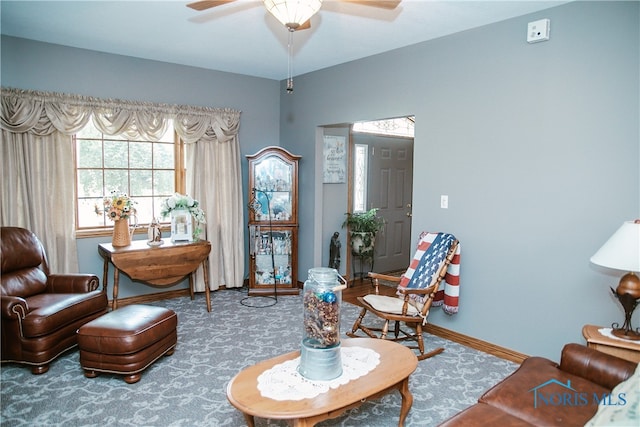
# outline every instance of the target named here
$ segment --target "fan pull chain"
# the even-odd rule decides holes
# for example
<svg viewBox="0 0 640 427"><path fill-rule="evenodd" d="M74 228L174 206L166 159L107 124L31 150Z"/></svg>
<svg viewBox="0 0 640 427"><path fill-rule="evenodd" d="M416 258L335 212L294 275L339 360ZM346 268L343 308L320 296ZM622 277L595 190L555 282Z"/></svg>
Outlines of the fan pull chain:
<svg viewBox="0 0 640 427"><path fill-rule="evenodd" d="M289 32L288 37L288 66L287 83L286 90L290 95L293 91L292 60L293 62L293 35L294 31L292 28L288 28Z"/></svg>

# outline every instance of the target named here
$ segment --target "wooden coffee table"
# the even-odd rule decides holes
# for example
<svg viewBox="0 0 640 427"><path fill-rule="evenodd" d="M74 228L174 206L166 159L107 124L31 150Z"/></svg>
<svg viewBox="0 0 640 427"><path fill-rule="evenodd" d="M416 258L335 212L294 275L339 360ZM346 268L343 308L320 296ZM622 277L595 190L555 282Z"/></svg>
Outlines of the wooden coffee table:
<svg viewBox="0 0 640 427"><path fill-rule="evenodd" d="M413 397L409 389L409 376L417 368L417 358L411 350L395 342L378 339L364 338L343 339L341 343L344 347L362 347L371 349L380 355L380 363L368 374L313 398L291 401L280 401L262 396L257 387L257 378L265 371L282 362L298 357L300 352L296 351L270 359L244 369L231 380L227 387L227 398L232 405L243 413L247 426L254 427L254 416L263 418L292 420L294 426L312 426L321 421L338 417L346 411L359 406L367 400L377 399L393 390L398 390L402 398L402 403L398 425L402 427L413 402Z"/></svg>

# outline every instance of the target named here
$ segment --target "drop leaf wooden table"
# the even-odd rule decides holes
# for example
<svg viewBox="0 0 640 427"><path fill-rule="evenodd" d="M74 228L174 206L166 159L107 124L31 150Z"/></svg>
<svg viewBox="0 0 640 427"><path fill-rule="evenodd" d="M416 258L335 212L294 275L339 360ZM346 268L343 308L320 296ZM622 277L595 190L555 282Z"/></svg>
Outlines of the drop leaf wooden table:
<svg viewBox="0 0 640 427"><path fill-rule="evenodd" d="M185 242L171 242L171 238L165 238L160 246L148 246L145 240L133 240L129 246L121 247L115 247L110 243L99 244L98 251L104 260L103 280L105 289L107 289L108 277L108 263L114 264L112 309L117 309L118 301L119 275L122 271L133 280L155 287L166 287L174 285L188 276L191 298L194 299L194 280L193 275L199 266L203 265L207 311L211 311L210 293L208 279L208 264L207 260L212 246L209 241Z"/></svg>

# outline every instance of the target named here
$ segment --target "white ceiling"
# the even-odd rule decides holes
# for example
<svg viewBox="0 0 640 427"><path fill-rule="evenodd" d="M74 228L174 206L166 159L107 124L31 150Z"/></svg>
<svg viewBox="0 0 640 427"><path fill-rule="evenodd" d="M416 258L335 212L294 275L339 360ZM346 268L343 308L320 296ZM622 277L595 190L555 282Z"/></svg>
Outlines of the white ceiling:
<svg viewBox="0 0 640 427"><path fill-rule="evenodd" d="M2 34L98 51L280 80L287 78L287 29L265 11L260 0L239 0L234 3L199 12L186 7L191 0L137 1L97 1L93 0L71 1L2 1L0 7ZM293 74L298 75L394 49L556 6L568 1L459 1L405 0L393 11L330 0L325 0L319 13L311 19L312 29L294 32ZM525 41L526 26L521 33Z"/></svg>

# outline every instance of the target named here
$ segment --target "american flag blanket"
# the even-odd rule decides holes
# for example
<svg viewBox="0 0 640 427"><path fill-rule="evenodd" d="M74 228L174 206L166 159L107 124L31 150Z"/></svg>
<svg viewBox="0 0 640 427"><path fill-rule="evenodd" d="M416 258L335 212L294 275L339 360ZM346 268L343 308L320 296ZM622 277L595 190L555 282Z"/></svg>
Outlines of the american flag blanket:
<svg viewBox="0 0 640 427"><path fill-rule="evenodd" d="M420 236L417 249L409 267L403 275L400 282L399 287L414 288L420 289L431 285L451 246L456 239L452 234L423 232ZM458 312L460 265L460 245L459 243L456 252L452 261L448 267L444 280L444 286L438 291L432 304L434 306L442 306L444 312L448 314L454 314Z"/></svg>

